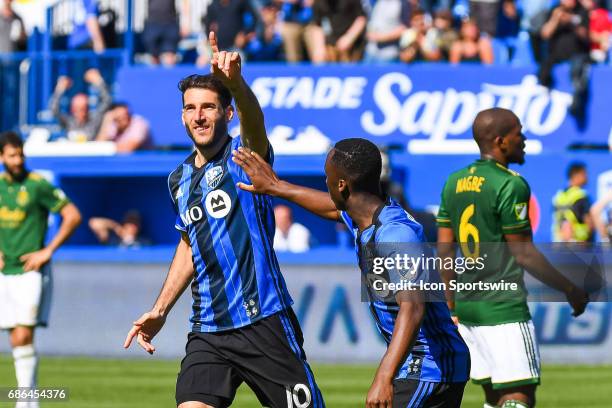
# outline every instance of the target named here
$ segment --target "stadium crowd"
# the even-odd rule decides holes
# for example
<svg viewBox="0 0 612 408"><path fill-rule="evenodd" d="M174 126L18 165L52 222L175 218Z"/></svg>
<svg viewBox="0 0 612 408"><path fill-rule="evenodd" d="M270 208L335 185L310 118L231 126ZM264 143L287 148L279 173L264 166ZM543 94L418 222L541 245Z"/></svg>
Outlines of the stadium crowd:
<svg viewBox="0 0 612 408"><path fill-rule="evenodd" d="M194 16L190 0L182 0L177 10L175 0L148 0L144 27L137 37L141 49L149 56L145 61L172 66L179 60L176 53L182 54L183 62L207 63L211 52L204 33L219 30L219 44L226 49L239 51L244 59L251 61L332 62L436 61L493 63L528 58L518 50L528 48L536 62L549 64L570 58L555 48L554 43L561 43L570 55L585 53L595 62L608 61L612 23L609 11L612 2L605 0L343 0L206 0L200 16ZM70 49L91 49L100 52L117 45L115 25L124 3L93 0L81 0L79 13L75 13L65 44ZM25 45L23 23L11 6L13 0L3 0L0 16L0 52L23 50ZM191 60L180 47L181 39L198 37L197 56Z"/></svg>

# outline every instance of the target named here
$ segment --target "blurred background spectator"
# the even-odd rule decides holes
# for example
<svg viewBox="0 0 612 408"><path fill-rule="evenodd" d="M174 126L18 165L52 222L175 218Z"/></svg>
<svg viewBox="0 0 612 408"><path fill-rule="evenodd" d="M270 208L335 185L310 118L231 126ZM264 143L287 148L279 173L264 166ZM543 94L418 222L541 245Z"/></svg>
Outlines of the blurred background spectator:
<svg viewBox="0 0 612 408"><path fill-rule="evenodd" d="M106 48L103 35L98 20L99 13L97 0L79 0L76 4L76 9L73 15L73 29L68 39L68 49L92 49L98 53L103 52Z"/></svg>
<svg viewBox="0 0 612 408"><path fill-rule="evenodd" d="M605 62L608 58L608 54L610 49L610 37L612 34L612 21L609 13L606 9L602 7L601 2L594 0L581 0L580 2L583 7L589 14L590 46L590 56L593 61L599 63Z"/></svg>
<svg viewBox="0 0 612 408"><path fill-rule="evenodd" d="M594 203L590 210L590 214L599 237L600 242L608 243L612 242L612 190L608 190L608 192L601 197L598 201Z"/></svg>
<svg viewBox="0 0 612 408"><path fill-rule="evenodd" d="M203 19L203 30L202 43L199 50L198 65L203 65L208 62L210 54L207 35L209 31L215 31L217 34L217 38L219 49L229 51L237 51L241 53L248 43L255 35L256 22L260 20L259 12L253 7L253 3L249 0L212 0L207 9L206 14Z"/></svg>
<svg viewBox="0 0 612 408"><path fill-rule="evenodd" d="M25 50L26 34L23 22L20 16L15 13L12 7L12 0L1 0L2 2L0 9L0 53L6 53Z"/></svg>
<svg viewBox="0 0 612 408"><path fill-rule="evenodd" d="M469 0L469 8L470 18L474 21L480 32L491 37L496 36L498 19L501 4L500 0Z"/></svg>
<svg viewBox="0 0 612 408"><path fill-rule="evenodd" d="M111 96L104 80L100 73L97 69L90 69L85 72L84 79L86 83L90 84L97 89L99 97L98 104L94 110L90 112L88 95L84 93L77 93L71 98L70 105L70 115L62 113L60 107L60 101L63 95L71 88L73 83L71 79L65 76L59 77L53 94L49 103L49 108L66 133L66 137L70 140L79 142L90 141L94 140L99 130L104 112L107 110L111 103Z"/></svg>
<svg viewBox="0 0 612 408"><path fill-rule="evenodd" d="M151 57L151 62L155 65L161 63L166 66L172 66L176 64L177 58L176 54L180 38L189 36L189 28L186 24L189 18L189 0L181 0L181 8L182 24L179 24L179 16L176 9L175 0L148 0L148 15L145 24L142 36L146 51Z"/></svg>
<svg viewBox="0 0 612 408"><path fill-rule="evenodd" d="M589 55L589 17L587 11L578 4L576 0L561 0L558 6L551 9L546 22L541 29L542 38L548 42L547 55L540 66L539 79L543 86L553 87L552 69L555 64L565 61L569 61L571 66L570 71L571 78L574 89L573 100L569 110L573 115L579 118L583 117L588 89L590 60Z"/></svg>
<svg viewBox="0 0 612 408"><path fill-rule="evenodd" d="M440 59L447 61L449 60L450 52L453 44L458 38L458 34L453 26L453 20L452 13L446 9L442 9L435 12L433 21L433 25L428 31L428 36L431 36L432 40L440 54Z"/></svg>
<svg viewBox="0 0 612 408"><path fill-rule="evenodd" d="M294 222L291 208L285 205L278 205L274 207L274 212L276 224L273 246L276 251L283 252L292 252L297 253L304 252L310 249L310 232L305 226Z"/></svg>
<svg viewBox="0 0 612 408"><path fill-rule="evenodd" d="M312 22L313 15L313 11L312 7L315 0L281 0L281 33L283 42L285 57L287 62L300 62L304 60L304 49L306 49L310 61L314 63L324 63L326 56L324 31Z"/></svg>
<svg viewBox="0 0 612 408"><path fill-rule="evenodd" d="M141 214L136 210L129 210L120 223L109 218L99 217L92 217L89 221L89 226L99 242L106 245L134 248L150 244L148 240L142 236L141 226L142 226Z"/></svg>
<svg viewBox="0 0 612 408"><path fill-rule="evenodd" d="M246 46L245 51L248 61L280 61L282 52L282 37L277 19L278 15L278 5L273 1L268 0L261 8L260 13L262 26L256 35L252 37Z"/></svg>
<svg viewBox="0 0 612 408"><path fill-rule="evenodd" d="M325 34L327 51L327 61L334 62L352 62L361 61L365 46L365 30L367 23L366 15L361 0L315 0L313 8L314 16L314 20L318 26L322 28Z"/></svg>
<svg viewBox="0 0 612 408"><path fill-rule="evenodd" d="M546 22L550 0L530 0L521 2L522 9L521 26L528 34L533 57L536 63L541 63L543 58L543 40L540 33L543 25Z"/></svg>
<svg viewBox="0 0 612 408"><path fill-rule="evenodd" d="M474 20L467 19L462 22L459 37L453 44L450 51L449 59L451 63L470 62L474 62L486 64L493 64L493 51L491 42L489 38L481 35L479 28Z"/></svg>
<svg viewBox="0 0 612 408"><path fill-rule="evenodd" d="M141 116L132 113L126 103L119 102L111 105L105 115L96 140L101 141L111 141L116 142L117 152L123 153L127 153L151 147L151 141L148 121Z"/></svg>
<svg viewBox="0 0 612 408"><path fill-rule="evenodd" d="M404 62L427 61L438 61L441 57L440 51L436 44L435 33L430 30L427 17L423 10L418 9L413 11L410 20L410 27L401 34L400 45L401 49L400 60Z"/></svg>
<svg viewBox="0 0 612 408"><path fill-rule="evenodd" d="M408 6L406 1L401 0L378 0L374 5L367 26L366 36L367 42L365 52L365 62L384 62L397 61L399 58L399 40L409 23L409 21L403 21L401 17L407 17L408 12L404 10Z"/></svg>
<svg viewBox="0 0 612 408"><path fill-rule="evenodd" d="M591 204L587 192L582 188L587 184L588 180L586 165L584 163L576 162L570 164L567 171L568 187L564 190L559 191L553 199L554 212L553 239L554 242L589 242L593 240L593 222L589 211Z"/></svg>

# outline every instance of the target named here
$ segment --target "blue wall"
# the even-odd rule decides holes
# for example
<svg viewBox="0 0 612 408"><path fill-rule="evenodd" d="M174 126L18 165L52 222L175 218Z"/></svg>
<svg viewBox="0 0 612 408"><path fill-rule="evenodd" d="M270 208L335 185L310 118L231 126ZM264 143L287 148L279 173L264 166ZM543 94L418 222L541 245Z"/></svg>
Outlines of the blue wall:
<svg viewBox="0 0 612 408"><path fill-rule="evenodd" d="M258 98L266 116L266 123L270 136L280 129L290 128L293 139L307 127L313 127L331 141L353 136L370 137L380 144L397 144L416 148L415 140L430 152L437 152L449 146L449 141L471 141L471 123L477 112L485 108L498 106L512 109L522 121L526 135L545 152L561 152L573 143L607 143L612 123L612 116L604 114L610 108L612 83L612 67L596 66L592 69L591 94L584 127L580 127L568 111L572 98L568 66L562 65L555 70L556 88L552 92L537 84L536 68L517 68L505 66L484 67L479 65L420 64L295 66L266 64L244 66L244 74ZM169 70L146 67L123 67L118 74L118 98L129 101L136 112L145 116L151 121L155 142L159 145L189 145L180 120L181 100L177 85L180 78L197 72L193 67L180 67Z"/></svg>

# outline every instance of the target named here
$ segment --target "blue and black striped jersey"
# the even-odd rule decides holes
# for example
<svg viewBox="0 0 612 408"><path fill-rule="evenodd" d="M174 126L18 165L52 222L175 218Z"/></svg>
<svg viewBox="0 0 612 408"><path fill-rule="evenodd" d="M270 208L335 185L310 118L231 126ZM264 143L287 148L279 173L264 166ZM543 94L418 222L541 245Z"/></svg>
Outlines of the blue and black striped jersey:
<svg viewBox="0 0 612 408"><path fill-rule="evenodd" d="M425 303L425 314L414 345L398 372L396 379L410 379L434 382L463 382L468 380L470 363L468 348L460 336L457 328L452 321L442 293L437 301L429 301ZM360 232L346 212L341 212L341 217L353 234L362 275L366 278L372 274L372 262L363 259L369 251L365 247L375 245L376 256L392 258L398 253L396 249L403 248L408 252L421 247L420 243L424 241L422 226L417 222L393 199L389 199L375 213L372 225ZM366 289L369 301L370 311L379 331L388 345L390 343L399 308L398 303L386 301L374 295L371 290ZM393 252L385 252L393 248Z"/></svg>
<svg viewBox="0 0 612 408"><path fill-rule="evenodd" d="M192 153L168 178L168 185L174 208L177 214L175 227L190 237L195 273L191 287L193 299L192 312L190 319L193 332L215 332L243 327L287 308L292 304L272 246L275 227L271 196L248 193L235 186L237 182L251 183L244 171L231 160L231 151L242 145L240 137L229 139L219 153L200 168L195 166L196 152ZM273 153L270 145L267 161L273 163Z"/></svg>

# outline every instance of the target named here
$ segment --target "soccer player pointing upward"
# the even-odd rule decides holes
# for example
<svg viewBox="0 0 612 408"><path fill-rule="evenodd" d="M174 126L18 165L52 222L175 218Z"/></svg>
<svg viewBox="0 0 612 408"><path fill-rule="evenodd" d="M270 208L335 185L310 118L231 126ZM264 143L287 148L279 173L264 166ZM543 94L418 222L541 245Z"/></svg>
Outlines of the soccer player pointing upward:
<svg viewBox="0 0 612 408"><path fill-rule="evenodd" d="M149 354L155 351L152 340L162 327L169 311L190 282L193 299L191 329L176 386L176 403L181 408L223 408L231 405L238 387L244 382L252 389L263 406L275 408L310 408L325 407L302 347L303 337L273 249L274 219L271 197L242 191L236 187L236 182L250 182L243 170L230 159L232 150L245 145L258 152L269 163L273 163L273 153L267 139L262 112L257 100L241 75L241 61L238 53L218 51L215 33L210 33L210 42L213 52L210 76L194 75L184 78L179 84L183 100L182 119L188 135L194 143L195 151L169 176L168 183L173 206L177 214L175 227L181 232L181 238L160 294L152 309L135 322L126 339L124 347L128 347L134 337ZM232 95L235 99L242 135L232 140L228 134L228 123L233 119Z"/></svg>
<svg viewBox="0 0 612 408"><path fill-rule="evenodd" d="M326 182L329 193L291 184L278 179L268 163L258 154L241 148L234 153L234 159L249 175L252 185L242 182L239 187L248 191L273 195L289 200L324 218L345 223L354 235L362 275L367 277L372 274L373 256L392 258L403 248L409 251L423 241L422 227L394 200L382 197L380 183L382 163L380 151L374 144L364 139L346 139L337 143L328 155L325 166ZM424 295L416 291L395 292L391 300L382 298L368 288L369 305L372 316L388 347L381 361L366 399L367 408L407 407L459 408L469 372L469 356L467 347L460 337L445 302L425 302Z"/></svg>

